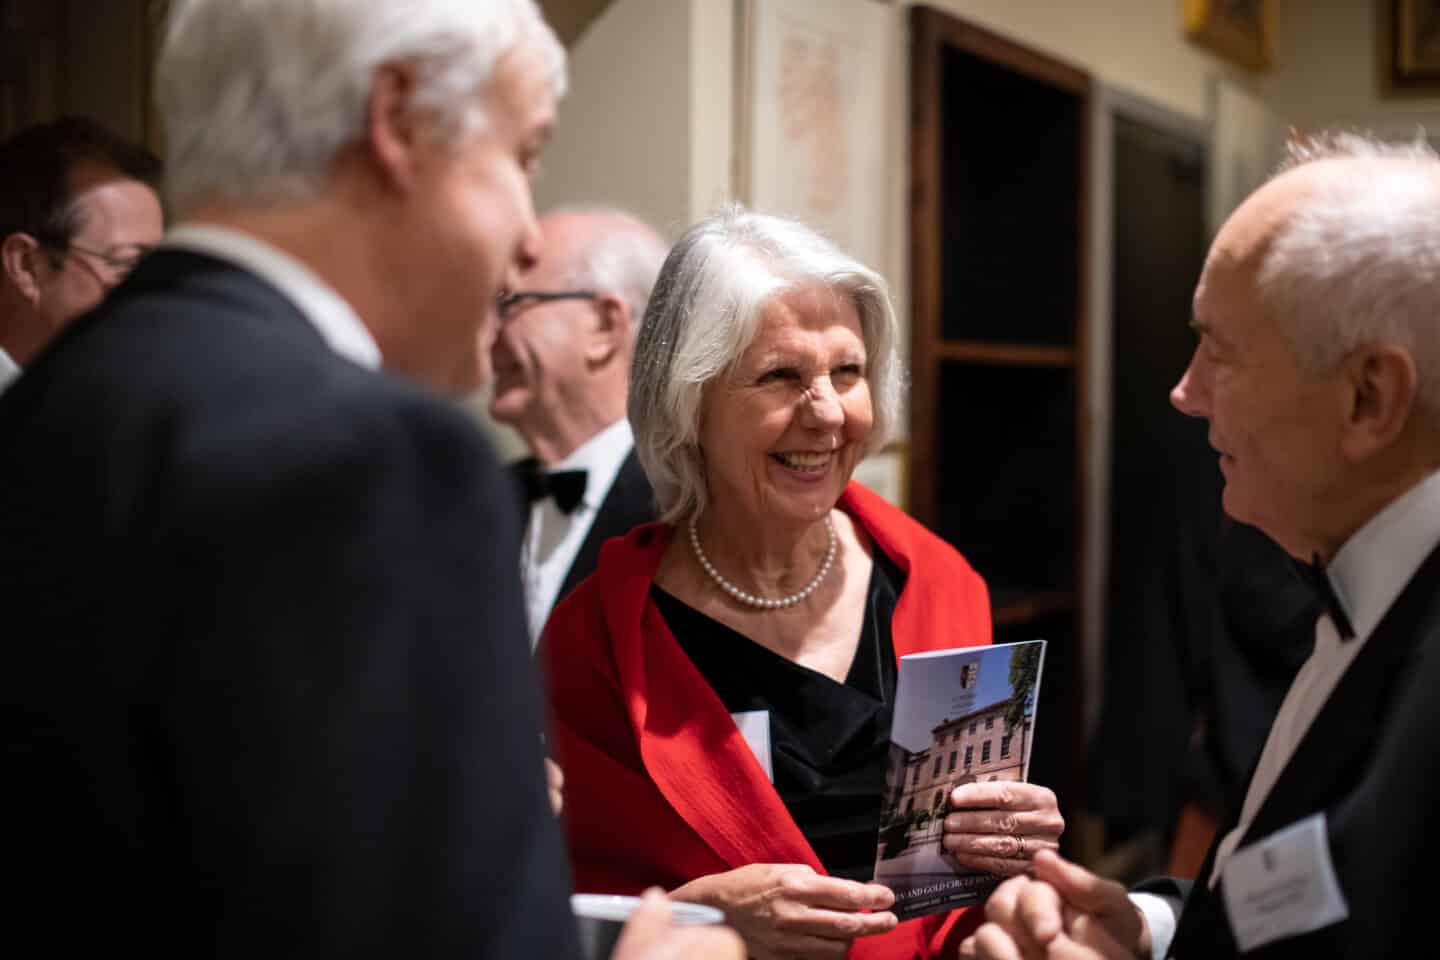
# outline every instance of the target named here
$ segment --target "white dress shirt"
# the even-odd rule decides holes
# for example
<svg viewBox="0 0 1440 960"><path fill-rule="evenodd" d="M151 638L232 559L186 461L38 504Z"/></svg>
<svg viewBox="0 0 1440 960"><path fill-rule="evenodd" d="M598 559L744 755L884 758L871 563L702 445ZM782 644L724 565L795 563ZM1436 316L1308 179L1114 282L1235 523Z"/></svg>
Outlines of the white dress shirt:
<svg viewBox="0 0 1440 960"><path fill-rule="evenodd" d="M0 392L1 394L20 373L20 368L4 348L0 346Z"/></svg>
<svg viewBox="0 0 1440 960"><path fill-rule="evenodd" d="M178 226L168 232L161 246L207 255L243 268L271 284L296 306L335 352L364 367L378 370L382 358L375 340L348 302L303 263L286 253L248 234L228 228L210 225L191 224Z"/></svg>
<svg viewBox="0 0 1440 960"><path fill-rule="evenodd" d="M546 471L587 470L586 487L581 500L570 514L562 512L551 497L544 497L531 504L521 554L521 569L532 648L538 640L563 584L621 467L633 447L633 434L627 419L622 418L587 441L561 462L546 467Z"/></svg>
<svg viewBox="0 0 1440 960"><path fill-rule="evenodd" d="M1317 619L1315 649L1298 672L1275 718L1248 787L1238 825L1222 839L1207 883L1212 889L1320 710L1387 611L1426 558L1440 542L1440 475L1437 471L1377 513L1343 545L1325 569L1340 605L1353 626L1354 638L1344 642L1328 613ZM1168 900L1138 893L1133 897L1151 924L1152 941L1164 932L1164 944L1156 943L1154 957L1163 957L1173 936L1176 920L1155 915Z"/></svg>

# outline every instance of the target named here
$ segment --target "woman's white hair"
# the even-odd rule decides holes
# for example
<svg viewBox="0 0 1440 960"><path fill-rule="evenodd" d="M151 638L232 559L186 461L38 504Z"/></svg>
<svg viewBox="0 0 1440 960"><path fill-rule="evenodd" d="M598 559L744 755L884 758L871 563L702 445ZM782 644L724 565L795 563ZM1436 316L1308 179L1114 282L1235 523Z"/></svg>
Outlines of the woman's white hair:
<svg viewBox="0 0 1440 960"><path fill-rule="evenodd" d="M655 492L662 520L677 524L702 513L707 504L704 458L698 442L703 398L707 385L727 375L756 336L763 308L784 292L815 283L853 301L860 319L875 421L861 456L877 450L888 441L899 415L902 372L896 348L897 322L884 279L803 224L731 206L697 223L680 238L661 267L639 335L631 372L628 413L634 431L637 454Z"/></svg>
<svg viewBox="0 0 1440 960"><path fill-rule="evenodd" d="M1259 273L1261 296L1290 339L1301 367L1312 374L1331 370L1353 349L1365 343L1390 342L1411 350L1419 373L1419 403L1431 417L1440 416L1440 157L1421 139L1405 143L1389 143L1352 133L1331 133L1292 144L1281 174L1307 164L1340 158L1372 162L1344 177L1321 178L1314 194L1277 230Z"/></svg>
<svg viewBox="0 0 1440 960"><path fill-rule="evenodd" d="M320 188L341 149L365 136L367 103L376 69L387 63L408 63L416 69L417 84L412 107L433 122L432 135L450 143L484 127L485 119L479 97L501 59L522 41L536 42L548 64L557 98L565 85L564 52L531 0L409 0L400 3L371 0L173 0L157 68L155 92L166 132L167 197L179 212L204 200L259 205L307 199Z"/></svg>

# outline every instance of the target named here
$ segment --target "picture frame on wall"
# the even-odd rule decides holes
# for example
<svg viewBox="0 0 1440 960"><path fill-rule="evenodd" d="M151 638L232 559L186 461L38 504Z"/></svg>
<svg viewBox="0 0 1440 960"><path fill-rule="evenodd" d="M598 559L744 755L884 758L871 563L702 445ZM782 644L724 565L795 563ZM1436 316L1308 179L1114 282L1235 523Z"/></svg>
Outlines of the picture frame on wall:
<svg viewBox="0 0 1440 960"><path fill-rule="evenodd" d="M1181 0L1184 4L1184 26L1187 39L1221 57L1246 69L1257 72L1267 69L1272 61L1275 24L1275 0Z"/></svg>
<svg viewBox="0 0 1440 960"><path fill-rule="evenodd" d="M1440 92L1440 0L1376 0L1377 22L1379 85L1381 94L1387 96L1403 96L1408 95L1433 96Z"/></svg>
<svg viewBox="0 0 1440 960"><path fill-rule="evenodd" d="M736 75L738 113L735 180L737 195L751 210L798 219L822 233L851 255L873 268L883 269L887 220L886 162L887 94L897 19L896 7L873 0L737 0L738 56Z"/></svg>

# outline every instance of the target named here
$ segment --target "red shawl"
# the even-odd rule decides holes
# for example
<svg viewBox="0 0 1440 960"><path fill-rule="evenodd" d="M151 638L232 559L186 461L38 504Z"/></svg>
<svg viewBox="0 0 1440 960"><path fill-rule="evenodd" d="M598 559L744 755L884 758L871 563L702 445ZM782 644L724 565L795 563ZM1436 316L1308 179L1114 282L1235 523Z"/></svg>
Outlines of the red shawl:
<svg viewBox="0 0 1440 960"><path fill-rule="evenodd" d="M800 863L825 872L721 702L674 639L648 594L672 531L668 525L647 524L605 544L597 570L554 610L545 630L543 659L548 674L553 721L551 750L564 770L568 838L577 891L635 894L652 884L670 889L701 876L756 863ZM983 581L954 549L869 490L852 482L838 503L907 576L891 624L896 654L991 642L988 594ZM960 940L979 925L981 910L959 910L905 922L889 934L856 940L849 956L869 960L953 956Z"/></svg>

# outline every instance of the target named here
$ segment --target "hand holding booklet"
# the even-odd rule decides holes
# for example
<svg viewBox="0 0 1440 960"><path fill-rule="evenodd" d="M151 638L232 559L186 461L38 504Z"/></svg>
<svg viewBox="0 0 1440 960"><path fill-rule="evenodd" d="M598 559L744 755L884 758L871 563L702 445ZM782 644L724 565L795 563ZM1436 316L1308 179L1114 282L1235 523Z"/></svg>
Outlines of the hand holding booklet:
<svg viewBox="0 0 1440 960"><path fill-rule="evenodd" d="M942 827L952 789L967 783L1027 779L1045 644L1045 640L950 649L902 656L900 663L874 879L895 891L894 912L901 920L978 903L1000 882L997 876L965 868L942 848Z"/></svg>

